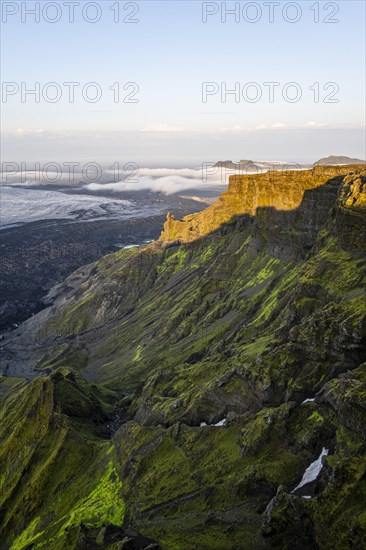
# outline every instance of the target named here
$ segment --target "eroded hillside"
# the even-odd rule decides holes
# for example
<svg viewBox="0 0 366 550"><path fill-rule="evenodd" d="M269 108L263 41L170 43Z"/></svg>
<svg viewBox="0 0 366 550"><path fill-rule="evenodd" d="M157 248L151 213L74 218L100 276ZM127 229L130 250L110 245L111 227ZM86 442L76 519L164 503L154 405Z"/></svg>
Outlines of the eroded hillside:
<svg viewBox="0 0 366 550"><path fill-rule="evenodd" d="M1 506L3 547L22 548L80 548L86 530L96 548L113 548L98 530L111 523L121 528L129 525L159 542L163 549L298 548L342 549L365 548L366 456L366 320L365 316L366 170L358 167L317 167L313 170L231 178L229 189L214 206L181 222L168 219L161 240L138 250L120 251L77 271L49 294L49 308L30 319L2 343L6 376L2 379L3 443L4 498ZM321 457L319 476L298 488L306 469ZM102 489L106 495L100 515L91 504ZM68 479L63 478L65 471L57 456L66 456ZM86 461L83 482L78 463ZM25 376L36 379L28 383L18 379Z"/></svg>

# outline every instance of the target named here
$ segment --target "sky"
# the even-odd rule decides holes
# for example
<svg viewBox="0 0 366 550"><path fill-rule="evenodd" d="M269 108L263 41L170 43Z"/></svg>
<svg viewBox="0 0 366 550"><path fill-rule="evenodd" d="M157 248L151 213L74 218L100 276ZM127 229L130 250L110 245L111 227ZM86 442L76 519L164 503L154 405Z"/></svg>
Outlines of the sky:
<svg viewBox="0 0 366 550"><path fill-rule="evenodd" d="M279 160L311 162L333 153L365 158L365 3L361 0L330 2L251 2L149 1L135 2L111 1L89 2L81 0L73 2L1 2L2 12L2 161L67 161L134 162L141 166L195 166L207 162L230 159ZM39 11L39 22L28 10Z"/></svg>

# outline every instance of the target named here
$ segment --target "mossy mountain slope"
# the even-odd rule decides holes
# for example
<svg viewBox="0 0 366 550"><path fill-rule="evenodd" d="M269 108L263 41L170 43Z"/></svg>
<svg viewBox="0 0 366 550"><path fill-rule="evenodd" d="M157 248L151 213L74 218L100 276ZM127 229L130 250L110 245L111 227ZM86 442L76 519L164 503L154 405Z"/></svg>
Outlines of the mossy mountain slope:
<svg viewBox="0 0 366 550"><path fill-rule="evenodd" d="M0 532L1 548L23 549L31 543L38 548L76 548L68 534L68 529L82 521L97 527L109 522L122 523L124 512L121 485L116 468L114 445L109 438L113 396L112 392L100 390L84 381L77 373L65 367L46 377L38 377L30 384L10 394L2 404L0 412L0 435L2 444L0 450L1 478L0 505L1 527Z"/></svg>
<svg viewBox="0 0 366 550"><path fill-rule="evenodd" d="M44 374L25 386L16 381L7 394L3 407L16 402L12 424L4 414L6 461L15 472L10 477L9 496L3 506L6 512L5 537L15 548L36 547L60 548L67 527L111 523L120 527L130 525L159 541L163 549L218 549L305 548L336 549L365 548L366 456L365 426L366 404L366 318L365 314L366 170L354 167L349 175L344 169L316 168L317 182L314 186L313 171L286 173L284 186L278 174L273 198L249 211L239 202L251 185L237 195L234 217L230 208L213 219L220 226L201 229L203 235L182 245L172 241L187 240L176 234L142 249L118 252L78 271L51 292L51 306L27 322L4 343L7 374ZM37 407L30 406L45 444L34 442L52 456L64 447L50 419L60 414L70 434L70 457L104 456L104 461L86 462L84 495L97 490L105 476L118 488L98 520L89 513L75 513L80 507L71 495L78 485L78 475L70 462L70 499L51 513L44 503L43 489L31 491L35 501L24 517L12 503L28 494L28 484L36 483L50 467L64 469L41 454L29 453L24 458L28 466L13 461L11 432L19 430L19 448L28 448L27 428L22 430L23 409L39 384ZM328 450L318 479L291 494L300 481L306 468L317 459L324 447ZM53 482L48 485L61 502L68 483L59 486ZM71 391L65 379L65 368L80 389ZM258 184L258 175L251 180L253 188Z"/></svg>

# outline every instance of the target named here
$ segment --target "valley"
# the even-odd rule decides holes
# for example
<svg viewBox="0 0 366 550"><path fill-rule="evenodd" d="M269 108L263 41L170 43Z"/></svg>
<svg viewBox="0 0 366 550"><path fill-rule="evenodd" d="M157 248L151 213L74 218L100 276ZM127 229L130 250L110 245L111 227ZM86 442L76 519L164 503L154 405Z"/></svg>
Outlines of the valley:
<svg viewBox="0 0 366 550"><path fill-rule="evenodd" d="M1 340L0 422L1 516L0 548L57 550L89 548L122 549L126 528L150 540L135 548L244 550L273 548L334 550L339 549L365 549L366 451L366 169L361 165L231 176L228 189L218 200L199 213L167 218L160 237L139 247L122 249L105 255L71 273L48 291L43 309L10 332Z"/></svg>

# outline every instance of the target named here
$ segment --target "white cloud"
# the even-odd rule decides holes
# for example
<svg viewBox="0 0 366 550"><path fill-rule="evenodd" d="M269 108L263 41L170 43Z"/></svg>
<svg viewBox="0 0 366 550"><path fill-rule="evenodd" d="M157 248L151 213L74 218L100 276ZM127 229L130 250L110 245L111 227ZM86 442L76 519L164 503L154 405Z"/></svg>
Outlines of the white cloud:
<svg viewBox="0 0 366 550"><path fill-rule="evenodd" d="M202 179L202 169L200 168L195 169L185 168L180 169L168 168L139 168L138 172L139 176L158 178L159 177L174 176L178 176L197 179L199 180ZM106 172L113 173L112 171L108 171Z"/></svg>
<svg viewBox="0 0 366 550"><path fill-rule="evenodd" d="M275 122L274 124L268 125L263 123L258 125L253 129L255 130L261 130L278 129L285 128L286 126L284 123L280 122Z"/></svg>
<svg viewBox="0 0 366 550"><path fill-rule="evenodd" d="M306 127L314 128L317 127L323 127L327 125L323 123L318 123L314 121L310 121L306 123Z"/></svg>
<svg viewBox="0 0 366 550"><path fill-rule="evenodd" d="M141 131L144 132L179 132L183 131L183 128L175 126L170 126L167 124L149 124L144 127Z"/></svg>
<svg viewBox="0 0 366 550"><path fill-rule="evenodd" d="M64 137L60 134L53 133L41 128L33 130L34 129L29 129L18 127L15 132L15 136L18 138L30 138L38 140L47 140L58 139Z"/></svg>
<svg viewBox="0 0 366 550"><path fill-rule="evenodd" d="M91 183L85 187L91 191L105 191L105 190L117 192L126 191L136 191L149 190L155 192L160 192L168 195L174 193L201 188L211 188L213 184L225 183L217 180L204 182L194 178L188 178L177 175L167 176L155 178L147 176L139 177L137 182L121 181L113 183L104 184L96 183ZM202 178L202 174L200 170L200 178Z"/></svg>
<svg viewBox="0 0 366 550"><path fill-rule="evenodd" d="M225 134L233 134L242 132L243 130L242 126L238 125L234 125L236 126L220 128L219 132Z"/></svg>
<svg viewBox="0 0 366 550"><path fill-rule="evenodd" d="M227 182L230 171L214 167L214 162L208 162L194 169L188 168L179 169L167 168L140 168L133 176L129 170L121 170L118 181L114 181L115 171L108 169L104 170L101 176L94 182L88 184L79 168L70 174L67 168L60 165L60 171L44 170L33 170L23 171L15 170L13 163L9 163L9 171L0 172L0 180L7 185L25 185L29 187L55 183L60 184L74 184L94 192L110 191L115 192L147 190L169 194L190 190L210 187L219 185L223 185Z"/></svg>

